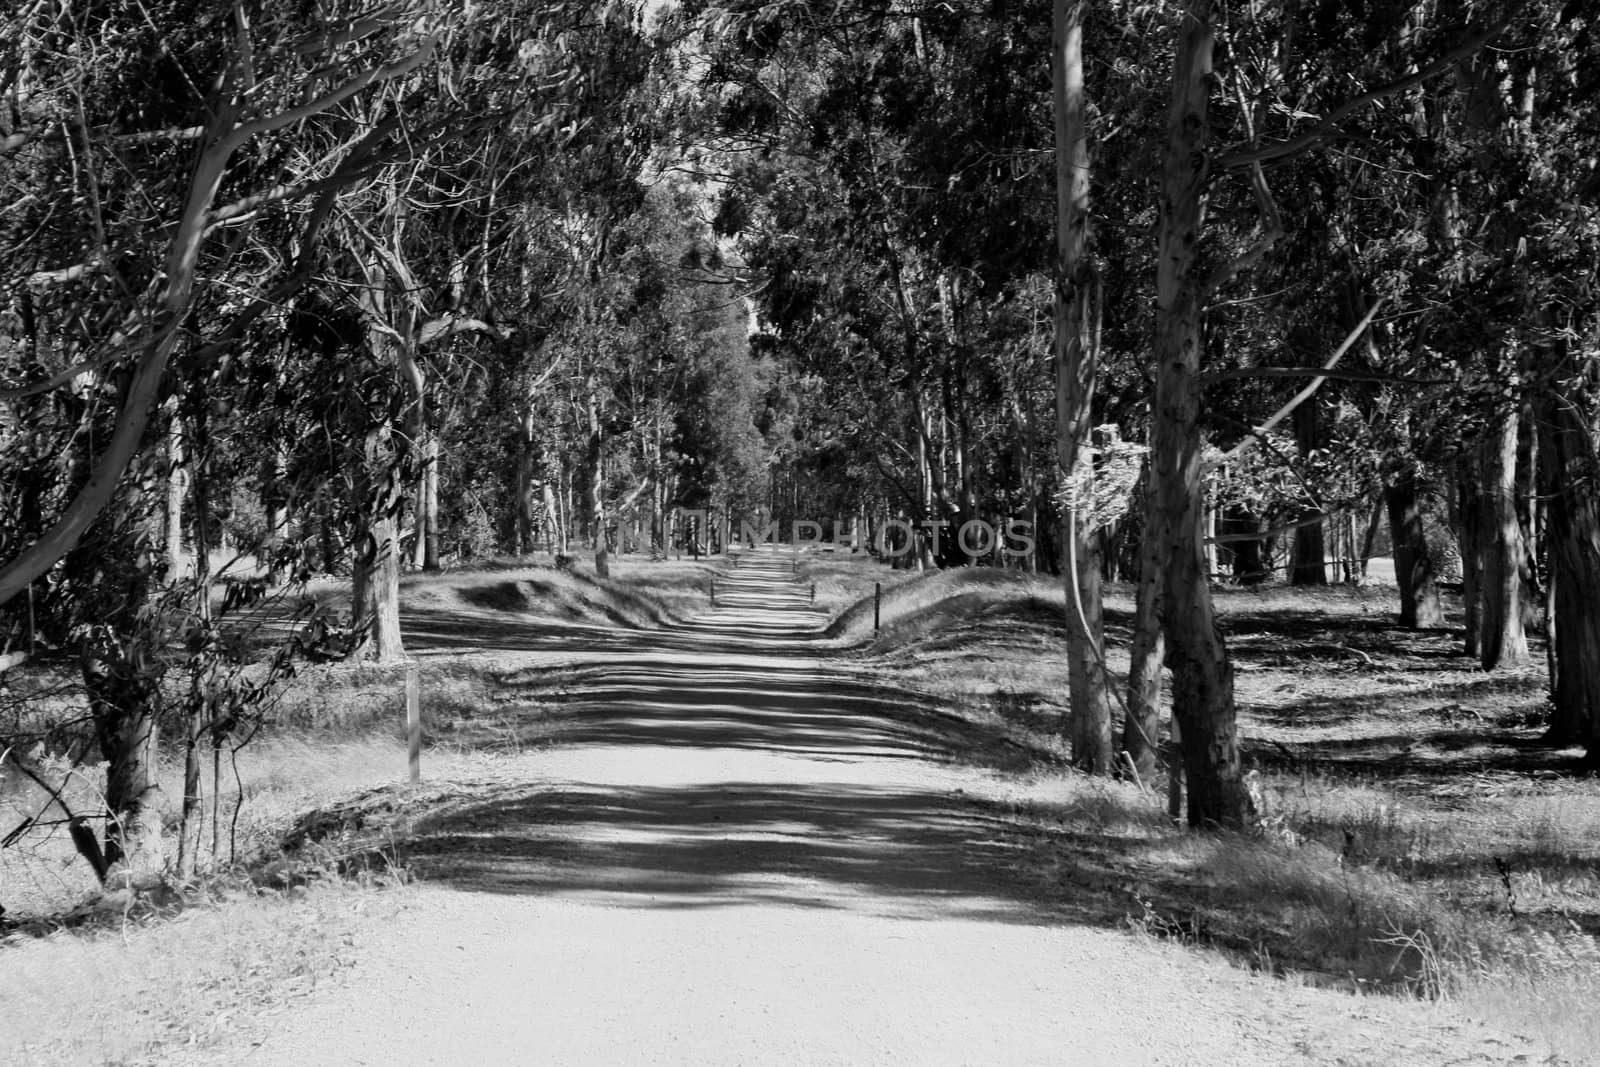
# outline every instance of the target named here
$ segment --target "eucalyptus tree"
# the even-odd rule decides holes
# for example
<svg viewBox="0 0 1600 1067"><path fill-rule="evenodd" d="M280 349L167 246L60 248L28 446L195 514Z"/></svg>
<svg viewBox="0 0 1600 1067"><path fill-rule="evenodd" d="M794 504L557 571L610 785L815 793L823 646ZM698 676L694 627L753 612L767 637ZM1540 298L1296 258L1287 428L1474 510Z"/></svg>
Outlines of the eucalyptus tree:
<svg viewBox="0 0 1600 1067"><path fill-rule="evenodd" d="M1154 546L1144 557L1141 629L1159 617L1172 678L1172 714L1181 731L1190 825L1241 825L1251 817L1252 803L1244 786L1238 751L1232 668L1212 604L1201 534L1206 463L1199 417L1206 309L1224 287L1265 260L1285 228L1264 165L1293 159L1323 144L1372 103L1419 87L1479 50L1501 27L1466 32L1451 25L1444 46L1414 35L1368 44L1402 69L1399 75L1337 103L1327 100L1320 117L1306 108L1271 107L1292 89L1284 80L1295 67L1282 59L1293 48L1293 13L1253 6L1248 12L1209 0L1190 0L1180 8L1172 72L1171 103L1162 160L1154 345L1157 370L1152 436L1152 481L1144 533ZM1206 209L1228 174L1243 176L1257 208L1256 233L1219 241ZM1245 26L1271 26L1262 39L1278 52L1277 60L1251 65L1248 54L1235 47L1234 16ZM1232 131L1218 130L1211 103L1221 87L1238 101L1236 109L1218 111L1236 124ZM1213 146L1216 133L1233 134L1235 146L1220 152ZM1223 66L1213 61L1219 28L1226 34ZM1268 118L1276 113L1287 119L1286 129ZM1330 363L1354 342L1354 331Z"/></svg>
<svg viewBox="0 0 1600 1067"><path fill-rule="evenodd" d="M329 237L341 226L346 247L362 239L360 205L372 180L473 153L497 124L558 150L592 125L583 43L602 54L637 25L623 12L603 26L586 6L559 3L323 5L314 13L239 0L223 6L168 0L81 8L41 2L3 16L0 77L10 105L0 120L0 183L7 206L0 229L15 341L6 347L0 398L18 418L7 419L0 602L12 601L48 574L50 590L70 599L58 616L86 623L63 635L77 644L107 771L107 866L158 860L161 822L153 776L159 689L150 651L163 643L169 617L158 596L160 545L152 530L163 398L239 389L240 364L273 347L256 343L267 327L318 317L333 304L306 303L316 275L335 265ZM349 408L365 420L395 392L369 377ZM302 338L350 350L350 337L339 328L297 329ZM322 385L298 377L306 366L284 366L288 393ZM362 324L367 345L390 324L370 313Z"/></svg>
<svg viewBox="0 0 1600 1067"><path fill-rule="evenodd" d="M1053 17L1052 94L1054 117L1057 250L1058 261L1053 315L1057 388L1057 452L1066 484L1063 539L1070 560L1065 572L1068 596L1067 647L1074 762L1093 773L1107 773L1113 754L1109 680L1104 650L1099 537L1088 521L1094 491L1093 460L1089 447L1099 369L1097 319L1100 314L1100 289L1091 252L1090 205L1091 173L1084 66L1083 0L1055 0Z"/></svg>
<svg viewBox="0 0 1600 1067"><path fill-rule="evenodd" d="M1032 509L1050 494L1041 483L1033 501L1019 500L1017 484L1042 467L1053 434L1039 432L1047 382L1048 331L1039 331L1040 312L1048 315L1048 169L1038 164L1049 137L1049 96L1014 77L1020 64L1049 58L1045 7L1000 11L979 3L921 10L855 4L828 11L707 9L702 79L709 91L684 164L714 174L723 187L719 224L738 239L748 271L757 281L763 326L780 350L829 397L810 460L849 478L855 510L889 505L908 518L949 525L937 542L943 563L963 561L955 534L983 508ZM1019 459L1015 439L1027 437L1035 446ZM923 538L921 550L931 557L934 538ZM1032 433L1006 433L1025 421ZM1009 366L987 356L1006 352Z"/></svg>
<svg viewBox="0 0 1600 1067"><path fill-rule="evenodd" d="M376 173L360 195L341 200L335 226L343 252L345 298L358 308L365 328L367 360L389 370L395 391L373 410L349 451L352 490L362 524L354 568L353 621L371 658L389 660L403 654L399 619L400 521L409 496L420 564L438 566L438 428L428 383L440 373L434 355L466 337L510 339L512 323L497 323L491 258L517 254L530 198L543 197L572 225L579 197L617 212L629 210L618 188L641 166L641 140L626 120L637 112L638 87L648 69L648 50L631 9L620 6L600 9L536 2L488 7L444 44L441 63L427 67L369 107L403 115L416 109L409 127L414 155ZM604 253L603 227L587 261L579 293L592 292L594 257Z"/></svg>
<svg viewBox="0 0 1600 1067"><path fill-rule="evenodd" d="M1600 106L1595 93L1600 41L1593 19L1573 4L1544 2L1527 5L1507 32L1505 50L1475 66L1464 79L1469 115L1459 152L1464 171L1457 171L1463 209L1474 208L1478 227L1463 233L1461 283L1467 312L1455 321L1486 358L1474 379L1498 402L1493 411L1533 415L1551 601L1549 645L1552 696L1551 739L1587 744L1587 763L1600 763L1600 685L1592 665L1600 660L1600 520L1595 504L1600 462L1600 405L1595 386L1600 369L1600 319L1594 285L1600 252L1600 179L1594 159L1600 150ZM1493 615L1516 610L1493 586L1512 586L1514 577L1486 568L1484 625L1480 648L1486 666L1499 643L1501 662L1514 658L1515 625ZM1496 446L1489 473L1497 474L1516 457L1501 426L1485 440Z"/></svg>

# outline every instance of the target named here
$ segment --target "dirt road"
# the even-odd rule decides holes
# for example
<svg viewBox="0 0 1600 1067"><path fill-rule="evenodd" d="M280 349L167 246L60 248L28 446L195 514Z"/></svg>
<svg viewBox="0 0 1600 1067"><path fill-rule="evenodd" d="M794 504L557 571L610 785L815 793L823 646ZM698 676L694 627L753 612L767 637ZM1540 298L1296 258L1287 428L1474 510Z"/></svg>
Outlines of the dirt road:
<svg viewBox="0 0 1600 1067"><path fill-rule="evenodd" d="M419 827L408 859L423 875L397 920L367 932L342 980L207 1056L216 1062L278 1064L1066 1064L1503 1063L1527 1051L1428 1007L1307 989L1252 976L1215 958L1072 920L1072 902L1052 899L1025 873L1001 818L967 799L972 773L941 758L963 742L963 725L901 694L875 689L836 670L805 637L815 624L777 557L753 557L719 585L719 608L685 631L618 647L576 675L548 715L560 723L560 743L536 759L537 773L473 803L458 805Z"/></svg>

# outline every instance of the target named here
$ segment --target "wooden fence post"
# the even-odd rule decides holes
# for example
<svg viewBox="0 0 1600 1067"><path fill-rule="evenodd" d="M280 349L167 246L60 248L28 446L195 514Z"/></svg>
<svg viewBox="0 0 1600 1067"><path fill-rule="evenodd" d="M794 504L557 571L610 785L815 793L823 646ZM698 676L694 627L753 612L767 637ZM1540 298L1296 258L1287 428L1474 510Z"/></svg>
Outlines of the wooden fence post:
<svg viewBox="0 0 1600 1067"><path fill-rule="evenodd" d="M421 779L420 770L420 756L422 732L420 706L420 681L418 669L414 662L406 665L405 680L405 688L409 774L409 781L412 786L418 785Z"/></svg>

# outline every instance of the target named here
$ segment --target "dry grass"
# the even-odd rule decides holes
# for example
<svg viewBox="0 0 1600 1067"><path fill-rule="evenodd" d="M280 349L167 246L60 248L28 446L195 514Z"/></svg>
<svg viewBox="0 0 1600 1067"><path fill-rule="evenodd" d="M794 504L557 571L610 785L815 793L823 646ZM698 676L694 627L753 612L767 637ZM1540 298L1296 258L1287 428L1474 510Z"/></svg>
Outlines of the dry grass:
<svg viewBox="0 0 1600 1067"><path fill-rule="evenodd" d="M653 561L639 556L611 557L608 578L597 577L591 557L573 557L564 566L513 559L479 562L467 568L405 575L401 584L403 605L414 611L460 610L517 613L549 623L650 629L681 620L708 607L707 582L717 569L714 561ZM317 589L317 599L332 606L347 607L347 583L326 583Z"/></svg>
<svg viewBox="0 0 1600 1067"><path fill-rule="evenodd" d="M529 709L525 687L503 685L504 673L531 666L556 667L576 653L562 653L561 635L598 628L649 629L704 609L708 563L614 559L610 579L597 579L585 560L560 568L502 560L464 571L408 576L402 590L405 617L445 637L416 640L425 714L425 766L433 774L471 773L485 761L515 755L550 742ZM224 753L219 789L206 774L206 795L220 801L220 850L201 861L217 870L269 854L291 819L332 797L399 780L405 774L403 668L335 664L307 668L277 696L265 730L236 754ZM93 876L59 826L43 826L0 853L0 900L11 920L57 916L78 907L99 891ZM60 666L51 671L33 665L7 679L13 696L0 729L34 731L43 717L58 719L81 714L81 695ZM48 797L13 771L0 775L0 833L42 808ZM449 635L480 631L502 635L523 631L551 635L548 651L500 652L450 644ZM96 811L102 768L91 759L69 776L63 760L46 761L66 783L65 797L75 812ZM162 759L158 776L166 798L181 797L181 765L170 751ZM332 605L348 593L328 584L312 593Z"/></svg>
<svg viewBox="0 0 1600 1067"><path fill-rule="evenodd" d="M1600 985L1600 785L1567 772L1577 753L1537 744L1544 683L1538 668L1485 674L1458 654L1458 635L1397 630L1393 588L1223 589L1216 598L1236 664L1243 748L1266 796L1265 831L1258 837L1195 835L1167 823L1158 801L1162 780L1146 795L1125 784L1091 783L1049 767L1065 750L1064 596L1056 580L1011 573L960 570L916 576L885 591L884 627L873 637L869 601L846 610L833 626L867 674L947 696L975 723L1003 722L1039 756L1019 811L1034 831L1038 870L1103 921L1226 950L1245 963L1321 985L1453 998L1475 1017L1544 1039L1562 1057L1583 1062L1600 1043L1600 1023L1585 1009ZM1110 667L1124 672L1132 605L1126 589L1112 589L1106 598Z"/></svg>
<svg viewBox="0 0 1600 1067"><path fill-rule="evenodd" d="M865 611L866 626L870 629L874 583L881 584L887 597L896 588L914 578L918 572L893 569L867 555L852 555L847 552L809 550L798 557L795 580L802 585L816 587L816 609L836 618L843 616L858 620Z"/></svg>
<svg viewBox="0 0 1600 1067"><path fill-rule="evenodd" d="M33 1065L134 1064L170 1063L173 1047L202 1047L268 1002L308 994L350 961L354 934L371 914L393 907L393 900L371 893L369 883L325 882L279 894L244 888L223 893L173 919L129 923L26 940L3 947L4 966L0 966L0 1001L6 1016L0 1030L0 1063Z"/></svg>

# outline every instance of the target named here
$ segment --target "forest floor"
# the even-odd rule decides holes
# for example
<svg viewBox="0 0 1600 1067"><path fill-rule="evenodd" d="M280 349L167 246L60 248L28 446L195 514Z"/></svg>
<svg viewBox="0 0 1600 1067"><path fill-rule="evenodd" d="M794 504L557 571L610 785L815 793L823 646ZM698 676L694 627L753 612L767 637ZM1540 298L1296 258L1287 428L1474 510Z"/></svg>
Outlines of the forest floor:
<svg viewBox="0 0 1600 1067"><path fill-rule="evenodd" d="M332 674L286 718L322 735L264 741L254 793L271 796L271 773L295 780L259 833L292 825L290 856L257 867L252 885L171 919L124 923L112 935L13 936L0 951L4 1062L619 1063L1581 1063L1594 1046L1583 997L1593 998L1594 790L1564 776L1569 756L1532 742L1537 678L1469 671L1443 635L1402 635L1386 626L1387 600L1365 591L1223 595L1238 662L1244 726L1270 808L1265 838L1200 838L1173 827L1143 787L1082 779L1060 765L1060 593L1029 577L973 571L919 578L850 560L804 562L757 555L720 578L717 609L697 614L706 564L631 564L664 576L665 597L601 597L592 578L512 570L412 584L405 629L424 673L431 730L421 789L385 786L404 765L392 737L361 734L394 680L380 672ZM309 876L330 868L364 870L381 891ZM879 633L872 629L872 583L884 586ZM1112 596L1113 641L1128 607Z"/></svg>

